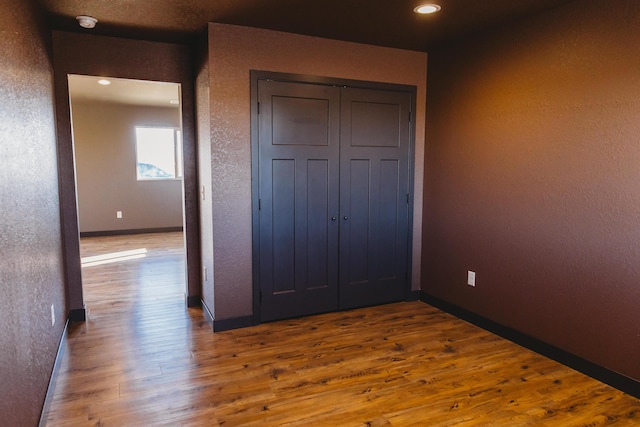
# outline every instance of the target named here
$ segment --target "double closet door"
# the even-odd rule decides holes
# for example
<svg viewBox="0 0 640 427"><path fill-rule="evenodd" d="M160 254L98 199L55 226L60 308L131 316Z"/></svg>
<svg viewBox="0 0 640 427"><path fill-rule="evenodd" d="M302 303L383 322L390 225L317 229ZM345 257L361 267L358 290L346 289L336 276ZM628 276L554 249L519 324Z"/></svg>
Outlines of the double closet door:
<svg viewBox="0 0 640 427"><path fill-rule="evenodd" d="M267 80L258 80L258 243L260 318L265 321L403 300L407 291L409 218L409 157L411 96L409 92L345 87Z"/></svg>

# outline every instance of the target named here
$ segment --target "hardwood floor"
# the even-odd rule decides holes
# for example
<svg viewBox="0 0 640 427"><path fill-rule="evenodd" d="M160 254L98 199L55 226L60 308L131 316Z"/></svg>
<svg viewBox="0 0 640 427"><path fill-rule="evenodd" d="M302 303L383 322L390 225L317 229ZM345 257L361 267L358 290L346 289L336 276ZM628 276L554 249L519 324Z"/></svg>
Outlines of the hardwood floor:
<svg viewBox="0 0 640 427"><path fill-rule="evenodd" d="M138 251L120 255L121 261L95 265L87 262L83 270L88 318L85 324L72 324L48 419L47 426L239 426L243 425L340 426L561 426L640 425L640 401L617 390L420 302L402 303L272 323L213 334L200 309L184 307L184 262L181 233L82 239L83 257L126 251Z"/></svg>

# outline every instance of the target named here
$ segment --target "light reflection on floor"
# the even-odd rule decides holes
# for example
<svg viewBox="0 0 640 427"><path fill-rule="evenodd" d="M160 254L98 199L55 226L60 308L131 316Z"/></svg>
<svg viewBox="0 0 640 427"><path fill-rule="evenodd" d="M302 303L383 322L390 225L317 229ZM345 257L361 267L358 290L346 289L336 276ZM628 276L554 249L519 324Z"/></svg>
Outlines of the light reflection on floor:
<svg viewBox="0 0 640 427"><path fill-rule="evenodd" d="M145 247L140 249L137 249L124 251L114 252L101 255L89 256L81 258L81 264L82 268L90 267L112 263L127 261L146 257L148 251Z"/></svg>

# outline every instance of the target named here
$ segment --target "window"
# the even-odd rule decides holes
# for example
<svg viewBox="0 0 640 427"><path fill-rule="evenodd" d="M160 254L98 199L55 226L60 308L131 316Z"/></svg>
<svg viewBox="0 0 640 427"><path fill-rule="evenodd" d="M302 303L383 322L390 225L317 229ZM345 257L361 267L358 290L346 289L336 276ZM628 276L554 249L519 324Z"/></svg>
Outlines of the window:
<svg viewBox="0 0 640 427"><path fill-rule="evenodd" d="M183 173L182 166L182 147L181 132L179 129L163 127L136 127L136 142L137 180L161 180L182 178Z"/></svg>

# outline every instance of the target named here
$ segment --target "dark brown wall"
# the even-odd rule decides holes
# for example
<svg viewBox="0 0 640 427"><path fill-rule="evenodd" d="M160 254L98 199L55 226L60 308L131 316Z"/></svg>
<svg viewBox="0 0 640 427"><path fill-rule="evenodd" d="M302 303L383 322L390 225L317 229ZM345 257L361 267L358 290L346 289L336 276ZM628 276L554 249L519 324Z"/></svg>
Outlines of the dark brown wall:
<svg viewBox="0 0 640 427"><path fill-rule="evenodd" d="M3 0L0 5L0 100L0 197L0 326L0 424L10 426L37 426L66 316L58 187L58 172L56 164L56 149L52 66L50 60L50 35L32 1ZM52 327L50 309L53 304L57 322Z"/></svg>
<svg viewBox="0 0 640 427"><path fill-rule="evenodd" d="M429 53L423 249L423 291L640 381L640 317L637 312L640 299L640 54L640 2L634 0L582 1L576 2L483 35L477 35ZM467 269L477 272L477 288L467 287Z"/></svg>
<svg viewBox="0 0 640 427"><path fill-rule="evenodd" d="M410 85L417 87L415 157L422 160L424 141L424 111L426 96L426 53L346 42L238 26L210 23L208 32L210 111L210 162L212 195L211 204L213 235L215 311L216 321L253 315L252 242L250 70L258 70ZM420 236L422 231L422 162L418 159L414 172L414 212L412 257L416 260L413 264L412 283L419 287Z"/></svg>
<svg viewBox="0 0 640 427"><path fill-rule="evenodd" d="M213 223L211 182L211 129L210 106L210 78L209 71L208 34L202 34L197 47L196 60L196 86L195 90L196 102L196 123L198 146L198 174L201 194L200 209L201 257L201 264L204 269L201 276L203 307L213 318L214 314L214 290L213 285L214 269L213 262L214 258L213 251Z"/></svg>
<svg viewBox="0 0 640 427"><path fill-rule="evenodd" d="M125 39L54 31L53 36L58 146L61 171L61 185L62 219L64 227L65 254L67 261L67 280L69 288L70 309L83 309L79 252L75 184L67 75L76 74L181 83L184 162L184 185L188 271L189 285L188 296L200 296L199 273L198 198L195 135L195 121L191 48L184 45Z"/></svg>

